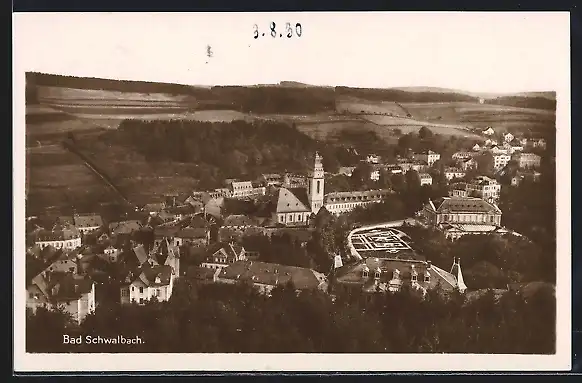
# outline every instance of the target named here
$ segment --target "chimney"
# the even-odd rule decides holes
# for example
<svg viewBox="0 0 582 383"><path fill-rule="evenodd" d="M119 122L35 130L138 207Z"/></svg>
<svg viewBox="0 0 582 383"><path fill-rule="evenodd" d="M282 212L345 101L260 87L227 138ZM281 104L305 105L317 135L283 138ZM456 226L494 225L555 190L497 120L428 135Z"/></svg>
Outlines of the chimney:
<svg viewBox="0 0 582 383"><path fill-rule="evenodd" d="M432 266L432 262L430 261L431 260L427 261L427 270L430 270Z"/></svg>

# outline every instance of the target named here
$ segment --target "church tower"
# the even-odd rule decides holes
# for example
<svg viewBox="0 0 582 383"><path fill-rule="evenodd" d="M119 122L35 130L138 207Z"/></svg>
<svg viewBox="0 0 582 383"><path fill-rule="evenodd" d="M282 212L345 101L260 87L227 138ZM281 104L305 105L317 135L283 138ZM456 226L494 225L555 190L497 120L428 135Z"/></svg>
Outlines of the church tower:
<svg viewBox="0 0 582 383"><path fill-rule="evenodd" d="M316 151L314 166L313 170L309 172L308 187L307 189L309 202L311 207L312 213L317 214L319 210L323 205L324 199L324 171L322 161L322 157Z"/></svg>

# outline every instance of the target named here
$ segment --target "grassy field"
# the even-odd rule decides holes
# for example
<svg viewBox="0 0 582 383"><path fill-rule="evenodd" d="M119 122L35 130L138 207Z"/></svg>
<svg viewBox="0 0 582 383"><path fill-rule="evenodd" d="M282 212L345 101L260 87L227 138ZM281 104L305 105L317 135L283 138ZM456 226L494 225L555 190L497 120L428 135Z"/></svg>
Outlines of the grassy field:
<svg viewBox="0 0 582 383"><path fill-rule="evenodd" d="M375 101L359 99L354 97L340 97L336 102L336 109L339 113L360 114L380 114L398 116L406 117L407 111L403 108L398 103L389 101Z"/></svg>
<svg viewBox="0 0 582 383"><path fill-rule="evenodd" d="M501 132L508 131L525 130L532 128L546 127L550 128L555 125L555 112L537 109L520 108L496 105L469 103L406 103L401 105L407 109L414 119L447 124L456 124L481 129L491 125L497 131Z"/></svg>
<svg viewBox="0 0 582 383"><path fill-rule="evenodd" d="M47 208L68 209L75 207L79 212L89 211L97 205L117 200L116 195L107 187L74 155L57 145L52 146L29 148L26 155L26 165L28 169L28 194L26 210L28 215L42 214Z"/></svg>

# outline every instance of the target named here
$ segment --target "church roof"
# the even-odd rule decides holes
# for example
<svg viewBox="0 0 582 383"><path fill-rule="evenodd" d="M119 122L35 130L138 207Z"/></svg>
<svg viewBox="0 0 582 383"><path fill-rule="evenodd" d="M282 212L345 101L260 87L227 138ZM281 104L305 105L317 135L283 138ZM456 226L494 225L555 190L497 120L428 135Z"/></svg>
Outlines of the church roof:
<svg viewBox="0 0 582 383"><path fill-rule="evenodd" d="M278 194L276 210L277 213L306 212L311 212L310 205L307 194L307 190L304 188L280 188Z"/></svg>

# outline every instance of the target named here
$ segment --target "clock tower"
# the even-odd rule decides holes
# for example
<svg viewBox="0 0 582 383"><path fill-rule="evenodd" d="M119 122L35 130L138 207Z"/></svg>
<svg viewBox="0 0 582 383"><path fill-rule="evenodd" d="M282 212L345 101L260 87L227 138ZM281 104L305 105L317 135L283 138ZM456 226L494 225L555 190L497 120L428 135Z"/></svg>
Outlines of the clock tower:
<svg viewBox="0 0 582 383"><path fill-rule="evenodd" d="M308 187L307 193L312 213L317 214L319 210L323 205L324 199L324 171L322 161L322 157L316 151L313 170L309 172Z"/></svg>

